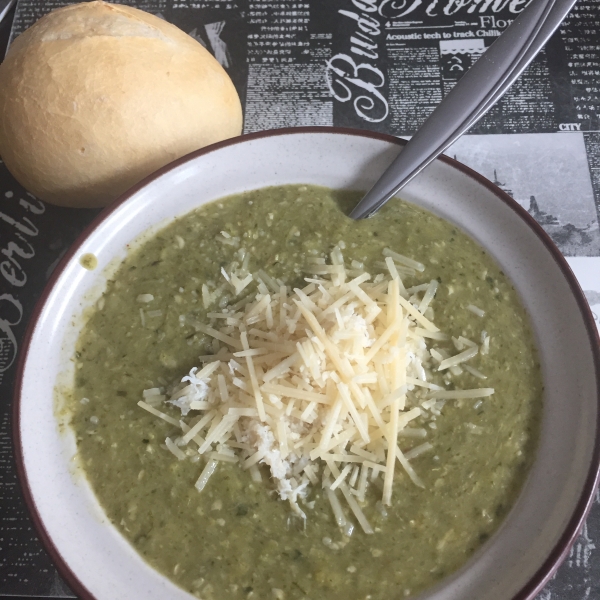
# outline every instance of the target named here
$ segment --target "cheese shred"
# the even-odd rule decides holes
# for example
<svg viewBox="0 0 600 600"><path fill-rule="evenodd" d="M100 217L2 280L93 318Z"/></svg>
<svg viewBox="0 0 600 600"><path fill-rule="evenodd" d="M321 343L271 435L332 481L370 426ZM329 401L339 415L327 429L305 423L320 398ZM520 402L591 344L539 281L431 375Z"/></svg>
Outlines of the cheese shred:
<svg viewBox="0 0 600 600"><path fill-rule="evenodd" d="M307 500L312 487L322 486L338 526L349 536L354 527L335 492L340 490L346 508L367 535L374 532L364 511L371 482L383 478L380 502L392 505L395 481L405 473L416 486L425 487L410 461L435 447L429 442L414 443L436 426L427 420L442 417L441 409L448 400L490 397L495 391L491 388L460 390L444 373L460 373L459 364L476 377L486 377L466 362L489 350L489 338L484 333L481 347L465 338L453 338L458 354L451 356L440 346L452 339L431 321L439 283L435 280L406 289L399 274L404 269L423 272L425 265L385 248L385 271L372 278L357 260L346 270L342 242L332 250L329 265L324 258L314 258L306 287L292 289L262 271L252 276L245 271L221 270L227 284L247 295L230 307L208 314L209 324L200 323L190 316L185 318L195 329L212 338L213 357L203 357L204 368L195 368L171 389L150 388L137 405L182 431L180 437L166 437L166 448L179 460L204 458L206 463L195 486L201 492L220 462L236 463L249 471L254 482L263 482L259 465L267 466L280 498L289 502L293 514L307 520L301 505L312 506ZM158 409L158 405L181 410L181 421ZM244 270L248 264L248 254L244 252ZM144 295L139 301L148 302L151 295ZM203 299L210 292L202 286Z"/></svg>

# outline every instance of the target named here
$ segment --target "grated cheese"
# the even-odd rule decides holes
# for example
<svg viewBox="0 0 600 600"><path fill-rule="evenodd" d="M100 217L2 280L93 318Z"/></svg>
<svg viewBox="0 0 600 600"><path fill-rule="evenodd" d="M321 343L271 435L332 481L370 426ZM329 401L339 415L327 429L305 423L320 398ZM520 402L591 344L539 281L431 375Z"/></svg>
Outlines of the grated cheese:
<svg viewBox="0 0 600 600"><path fill-rule="evenodd" d="M484 317L485 315L485 311L474 305L470 304L466 307L469 311L480 317Z"/></svg>
<svg viewBox="0 0 600 600"><path fill-rule="evenodd" d="M391 505L397 463L417 487L425 486L409 461L434 447L427 441L403 453L398 441L424 438L447 400L488 397L495 392L491 387L467 390L447 389L429 380L436 371L461 372L459 364L478 377L485 376L465 363L489 347L489 336L482 334L482 348L464 337L451 338L432 323L432 307L439 284L436 280L406 289L399 274L407 269L422 272L425 265L385 248L383 264L389 274L372 277L359 261L352 261L352 269L346 269L341 242L331 253L330 264L318 257L312 261L306 287L292 290L263 271L252 274L247 271L249 255L243 248L236 251L242 262L221 269L221 275L237 295L254 281L255 290L232 306L208 313L214 327L188 317L181 317L195 329L213 338L214 356L202 357L203 369L194 368L172 390L146 389L138 406L182 430L182 437L166 439L166 448L180 460L202 456L208 460L195 486L200 492L220 462L238 463L257 482L263 481L258 465L267 465L280 498L288 501L296 516L307 519L298 502L305 501L312 486L323 487L341 531L352 532L352 526L335 491L339 489L350 512L366 534L374 531L362 509L369 483L383 477L382 503ZM163 402L180 409L182 420L177 420L157 409ZM203 306L214 303L216 293L202 285ZM453 356L435 345L452 340L459 353ZM223 244L232 238L221 232Z"/></svg>

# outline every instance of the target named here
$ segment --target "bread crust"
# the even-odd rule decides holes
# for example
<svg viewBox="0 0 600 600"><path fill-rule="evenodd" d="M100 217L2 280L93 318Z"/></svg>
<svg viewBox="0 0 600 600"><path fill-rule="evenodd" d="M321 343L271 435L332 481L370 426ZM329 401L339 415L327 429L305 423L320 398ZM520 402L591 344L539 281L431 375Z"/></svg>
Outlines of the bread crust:
<svg viewBox="0 0 600 600"><path fill-rule="evenodd" d="M240 134L242 125L242 111L238 95L227 73L201 44L176 27L152 15L130 7L95 1L61 8L48 14L15 40L0 68L0 155L11 172L24 187L43 200L63 206L103 207L145 176L175 159L201 147Z"/></svg>

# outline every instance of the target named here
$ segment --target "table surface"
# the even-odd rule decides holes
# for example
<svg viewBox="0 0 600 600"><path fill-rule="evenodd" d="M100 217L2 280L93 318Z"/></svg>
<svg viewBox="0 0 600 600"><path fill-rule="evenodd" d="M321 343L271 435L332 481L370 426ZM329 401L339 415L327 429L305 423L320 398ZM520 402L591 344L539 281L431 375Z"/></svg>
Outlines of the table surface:
<svg viewBox="0 0 600 600"><path fill-rule="evenodd" d="M447 1L439 14L433 1L414 11L411 20L389 13L390 0L316 0L268 2L212 0L174 4L164 0L147 0L136 4L177 24L209 48L229 71L245 104L245 131L311 124L353 126L409 136L458 78L453 67L468 68L514 16L519 2L503 3L503 10L468 12L468 5ZM552 237L568 259L597 315L600 311L600 126L600 0L582 1L508 96L478 127L474 135L465 136L448 152L499 184L525 206ZM64 209L38 203L14 180L0 161L0 251L9 242L15 222L26 217L35 228L34 253L23 267L24 284L16 287L0 277L0 596L40 598L73 598L36 537L19 492L10 440L10 410L15 354L29 316L50 272L69 246L99 211ZM567 559L541 593L537 600L579 600L600 598L600 557L595 542L600 539L600 496L596 497L590 516ZM385 75L386 83L372 97L374 109L370 113L352 88L355 102L343 103L331 67L348 68L351 60L367 62L377 53L371 65ZM22 0L0 26L0 56L7 45L13 20L17 34L48 10L65 2ZM357 30L370 36L371 46L356 46L357 28L362 17L364 28ZM378 13L358 11L376 5Z"/></svg>

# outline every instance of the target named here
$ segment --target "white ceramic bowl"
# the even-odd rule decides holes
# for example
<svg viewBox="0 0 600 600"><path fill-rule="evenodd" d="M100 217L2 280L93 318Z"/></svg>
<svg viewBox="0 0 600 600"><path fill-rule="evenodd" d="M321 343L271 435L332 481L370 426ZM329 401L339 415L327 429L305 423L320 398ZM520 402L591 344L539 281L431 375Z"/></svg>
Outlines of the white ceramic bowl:
<svg viewBox="0 0 600 600"><path fill-rule="evenodd" d="M72 589L83 598L165 600L191 597L148 566L108 522L84 478L71 473L71 460L76 448L71 432L60 433L53 409L56 377L72 374L72 355L82 312L98 298L103 288L103 270L125 255L126 245L145 232L214 199L250 189L279 184L306 183L338 188L367 189L397 154L403 142L389 136L349 130L312 128L269 132L237 138L196 152L167 166L137 186L101 214L75 244L55 272L34 314L21 355L16 387L14 429L19 471L25 496L43 542ZM422 596L430 600L532 598L566 555L589 509L598 476L600 372L598 336L589 308L567 264L543 230L515 202L488 181L453 160L444 158L435 162L403 191L402 196L457 224L488 250L515 284L530 315L540 351L545 388L543 422L537 458L518 501L498 531L464 567ZM92 272L80 267L79 257L90 252L98 258L98 268Z"/></svg>

